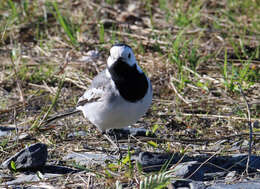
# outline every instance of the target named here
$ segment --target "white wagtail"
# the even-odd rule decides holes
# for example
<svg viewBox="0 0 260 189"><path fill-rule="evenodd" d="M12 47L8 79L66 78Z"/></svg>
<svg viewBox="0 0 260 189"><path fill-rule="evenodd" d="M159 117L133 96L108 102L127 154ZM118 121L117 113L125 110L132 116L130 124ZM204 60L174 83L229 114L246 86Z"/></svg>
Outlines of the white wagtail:
<svg viewBox="0 0 260 189"><path fill-rule="evenodd" d="M58 118L60 118L82 111L85 117L100 130L102 133L108 129L122 128L133 124L145 114L149 107L152 101L152 87L149 78L144 73L137 63L135 56L131 47L125 44L114 44L110 50L110 54L107 60L107 68L96 76L93 80L90 87L79 100L75 110L49 119L45 122L48 123Z"/></svg>

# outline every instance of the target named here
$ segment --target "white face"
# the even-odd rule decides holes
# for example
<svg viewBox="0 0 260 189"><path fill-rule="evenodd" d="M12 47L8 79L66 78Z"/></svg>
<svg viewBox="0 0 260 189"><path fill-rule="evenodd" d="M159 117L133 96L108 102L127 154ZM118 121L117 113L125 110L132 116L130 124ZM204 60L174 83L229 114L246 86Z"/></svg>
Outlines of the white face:
<svg viewBox="0 0 260 189"><path fill-rule="evenodd" d="M121 45L114 45L110 50L110 55L107 60L107 64L109 68L110 67L120 58L122 58L124 61L125 62L131 66L134 66L136 63L136 66L139 72L142 73L142 71L140 67L139 67L137 63L133 52L132 49L127 46Z"/></svg>

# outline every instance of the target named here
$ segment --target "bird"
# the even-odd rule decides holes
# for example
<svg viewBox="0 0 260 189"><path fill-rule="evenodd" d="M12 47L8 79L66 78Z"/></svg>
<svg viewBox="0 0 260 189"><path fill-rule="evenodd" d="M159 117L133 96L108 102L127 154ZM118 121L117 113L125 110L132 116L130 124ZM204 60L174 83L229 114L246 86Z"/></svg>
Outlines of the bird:
<svg viewBox="0 0 260 189"><path fill-rule="evenodd" d="M129 45L121 43L113 45L110 50L109 57L108 55L106 68L96 76L93 79L90 86L81 97L80 97L74 110L64 114L53 117L46 121L46 123L52 122L53 120L77 113L82 112L85 118L98 128L102 133L109 129L120 129L131 125L137 122L147 111L152 103L153 91L150 79L147 77L138 64L133 51Z"/></svg>

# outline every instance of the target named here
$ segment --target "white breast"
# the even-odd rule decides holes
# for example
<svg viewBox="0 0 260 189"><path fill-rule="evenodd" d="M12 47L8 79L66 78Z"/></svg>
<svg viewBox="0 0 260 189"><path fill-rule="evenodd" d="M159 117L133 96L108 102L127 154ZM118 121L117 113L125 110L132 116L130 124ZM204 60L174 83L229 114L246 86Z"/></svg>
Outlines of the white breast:
<svg viewBox="0 0 260 189"><path fill-rule="evenodd" d="M112 128L123 128L135 123L139 119L145 114L151 104L152 100L152 87L149 81L149 88L144 98L134 103L124 100L120 95L112 96L114 97L103 98L96 102L88 103L83 106L76 107L81 110L86 118L96 126L102 131Z"/></svg>

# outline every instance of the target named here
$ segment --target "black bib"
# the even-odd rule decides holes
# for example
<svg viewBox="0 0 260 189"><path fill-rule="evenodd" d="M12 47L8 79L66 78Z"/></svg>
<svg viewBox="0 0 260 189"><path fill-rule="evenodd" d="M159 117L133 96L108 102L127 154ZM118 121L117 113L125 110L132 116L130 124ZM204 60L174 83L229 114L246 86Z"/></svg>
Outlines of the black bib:
<svg viewBox="0 0 260 189"><path fill-rule="evenodd" d="M148 89L148 82L146 77L144 73L140 73L137 69L137 65L135 63L132 67L121 59L119 59L109 68L108 69L116 86L119 91L120 95L126 100L132 102L136 102L142 99L145 95Z"/></svg>

